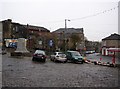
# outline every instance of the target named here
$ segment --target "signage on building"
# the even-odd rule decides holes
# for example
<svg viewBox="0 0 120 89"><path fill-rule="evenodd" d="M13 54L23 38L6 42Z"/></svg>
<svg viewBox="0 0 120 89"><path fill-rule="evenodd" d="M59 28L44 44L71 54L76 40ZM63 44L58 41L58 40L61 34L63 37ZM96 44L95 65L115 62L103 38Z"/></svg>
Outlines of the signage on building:
<svg viewBox="0 0 120 89"><path fill-rule="evenodd" d="M49 40L49 46L53 46L53 40Z"/></svg>
<svg viewBox="0 0 120 89"><path fill-rule="evenodd" d="M42 41L39 41L39 44L42 45Z"/></svg>
<svg viewBox="0 0 120 89"><path fill-rule="evenodd" d="M17 47L17 41L18 43L17 39L5 39L6 45L6 47L14 47L12 48Z"/></svg>

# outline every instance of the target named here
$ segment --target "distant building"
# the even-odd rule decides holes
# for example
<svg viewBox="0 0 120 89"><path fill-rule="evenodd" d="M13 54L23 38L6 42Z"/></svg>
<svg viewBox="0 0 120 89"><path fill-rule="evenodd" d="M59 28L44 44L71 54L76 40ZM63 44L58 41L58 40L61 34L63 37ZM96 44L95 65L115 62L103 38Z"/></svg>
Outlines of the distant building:
<svg viewBox="0 0 120 89"><path fill-rule="evenodd" d="M47 44L48 41L47 40L47 35L51 34L49 33L51 32L47 29L43 27L30 25L25 25L26 29L27 29L29 34L28 37L28 48L31 49L39 48L40 49L46 49L47 47L45 46L49 46Z"/></svg>
<svg viewBox="0 0 120 89"><path fill-rule="evenodd" d="M27 38L28 34L28 32L26 28L25 29L24 25L17 23L11 21L13 20L9 19L7 20L1 21L2 25L3 39L12 39L23 38Z"/></svg>
<svg viewBox="0 0 120 89"><path fill-rule="evenodd" d="M3 35L2 33L3 41L3 46L10 47L11 47L15 46L15 48L17 44L16 43L18 38L24 38L30 43L27 43L27 48L29 49L33 49L39 47L39 44L40 41L45 41L44 39L45 39L44 35L48 33L49 33L51 32L47 29L43 27L30 25L25 25L18 23L14 22L13 23L11 19L9 19L7 20L1 21L0 24L0 30L2 30ZM39 41L39 39L40 39L42 40ZM44 45L42 44L40 44L40 45ZM34 38L34 42L33 40ZM40 46L42 47L44 46ZM42 37L44 38L41 38ZM9 45L10 44L12 45Z"/></svg>
<svg viewBox="0 0 120 89"><path fill-rule="evenodd" d="M72 49L77 50L81 50L79 49L83 50L84 46L84 33L83 28L70 28L64 29L66 28L61 28L57 30L52 32L52 33L57 34L58 46L59 49L64 49L68 50ZM73 36L74 40L76 40L75 46L76 46L76 49L73 48L74 45L72 39L72 35L77 36L75 37L79 38L77 41Z"/></svg>
<svg viewBox="0 0 120 89"><path fill-rule="evenodd" d="M116 49L120 48L120 35L115 33L113 34L112 34L109 36L103 39L102 40L102 55L110 55L114 53L107 51L112 48Z"/></svg>
<svg viewBox="0 0 120 89"><path fill-rule="evenodd" d="M101 43L97 41L89 41L85 40L85 43L86 51L91 51L100 52L101 47Z"/></svg>

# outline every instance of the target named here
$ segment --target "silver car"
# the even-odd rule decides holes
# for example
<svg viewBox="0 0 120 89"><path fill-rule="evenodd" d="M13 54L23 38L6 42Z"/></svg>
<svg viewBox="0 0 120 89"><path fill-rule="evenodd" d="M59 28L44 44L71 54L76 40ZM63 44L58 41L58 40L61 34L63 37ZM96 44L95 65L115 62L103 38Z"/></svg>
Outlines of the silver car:
<svg viewBox="0 0 120 89"><path fill-rule="evenodd" d="M50 56L51 61L57 62L61 62L66 63L67 61L66 55L62 52L54 52L53 55Z"/></svg>

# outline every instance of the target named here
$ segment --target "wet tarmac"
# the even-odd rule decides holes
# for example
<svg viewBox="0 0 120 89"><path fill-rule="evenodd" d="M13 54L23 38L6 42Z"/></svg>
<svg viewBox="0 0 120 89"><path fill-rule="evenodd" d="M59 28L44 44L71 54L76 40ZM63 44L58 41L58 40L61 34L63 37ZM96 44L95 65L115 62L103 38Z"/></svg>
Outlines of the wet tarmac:
<svg viewBox="0 0 120 89"><path fill-rule="evenodd" d="M2 60L2 86L5 87L118 87L118 79L119 81L118 72L118 68L102 66L92 64L88 64L84 63L85 64L64 63L55 63L51 61L48 58L47 61L44 63L36 62L32 62L31 57L17 58L13 58L8 55L3 55Z"/></svg>

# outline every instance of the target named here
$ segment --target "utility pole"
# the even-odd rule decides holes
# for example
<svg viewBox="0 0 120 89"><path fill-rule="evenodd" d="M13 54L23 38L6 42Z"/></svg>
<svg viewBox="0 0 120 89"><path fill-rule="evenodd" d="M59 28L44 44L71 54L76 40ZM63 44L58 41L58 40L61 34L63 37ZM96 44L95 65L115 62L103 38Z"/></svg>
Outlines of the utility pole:
<svg viewBox="0 0 120 89"><path fill-rule="evenodd" d="M65 47L64 51L66 51L66 42L65 31L64 31L63 35L64 33L64 43ZM69 19L65 19L65 30L67 30L67 21L71 21Z"/></svg>
<svg viewBox="0 0 120 89"><path fill-rule="evenodd" d="M67 28L67 21L71 21L69 19L65 19L65 31Z"/></svg>

